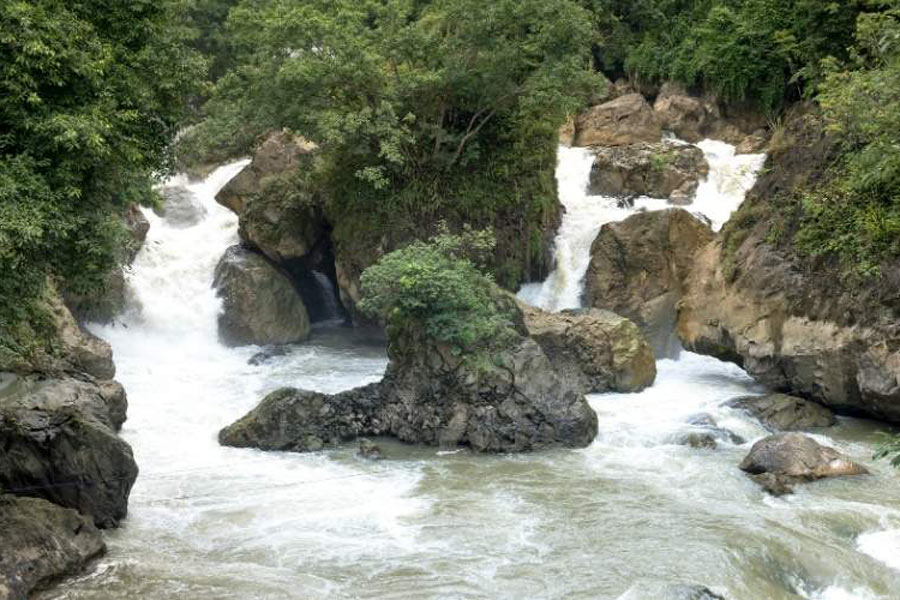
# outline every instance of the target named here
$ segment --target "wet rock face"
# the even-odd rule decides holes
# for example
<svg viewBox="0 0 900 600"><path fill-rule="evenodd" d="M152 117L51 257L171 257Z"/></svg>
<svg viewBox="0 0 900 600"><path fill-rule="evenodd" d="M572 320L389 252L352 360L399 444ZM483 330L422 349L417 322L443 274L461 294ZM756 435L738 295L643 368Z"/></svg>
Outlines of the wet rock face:
<svg viewBox="0 0 900 600"><path fill-rule="evenodd" d="M724 597L715 593L705 586L676 583L643 582L633 586L617 600L725 600Z"/></svg>
<svg viewBox="0 0 900 600"><path fill-rule="evenodd" d="M14 378L0 390L0 446L4 451L0 459L0 487L18 494L43 498L61 506L72 508L89 517L100 527L114 527L127 513L127 499L138 472L130 447L114 433L124 418L124 389L111 382L99 383L87 376L47 379L34 375Z"/></svg>
<svg viewBox="0 0 900 600"><path fill-rule="evenodd" d="M261 255L240 246L233 246L228 249L216 268L213 286L223 298L223 313L219 316L218 325L221 339L228 345L264 344L282 344L306 340L310 330L309 317L301 297L288 278Z"/></svg>
<svg viewBox="0 0 900 600"><path fill-rule="evenodd" d="M636 325L627 319L608 311L593 309L547 313L536 308L520 305L529 334L539 345L549 359L556 373L583 393L595 393L614 391L627 393L639 391L651 385L655 379L656 367L653 351Z"/></svg>
<svg viewBox="0 0 900 600"><path fill-rule="evenodd" d="M641 94L631 93L593 107L576 118L573 145L581 147L588 146L616 146L647 142L658 142L663 132L652 109Z"/></svg>
<svg viewBox="0 0 900 600"><path fill-rule="evenodd" d="M647 196L655 198L667 198L674 204L689 204L693 199L700 182L708 175L709 167L702 150L698 147L667 141L652 143L643 143L612 147L598 147L594 149L595 159L591 170L589 190L591 194L618 197Z"/></svg>
<svg viewBox="0 0 900 600"><path fill-rule="evenodd" d="M105 553L105 545L100 533L91 521L74 510L60 507L41 499L2 495L0 499L0 530L2 537L0 548L0 600L26 600L32 591L53 582L59 578L79 572L89 561Z"/></svg>
<svg viewBox="0 0 900 600"><path fill-rule="evenodd" d="M834 449L820 445L810 437L797 433L781 433L766 437L754 444L750 451L738 466L773 495L780 495L792 492L794 484L832 477L867 474L868 470Z"/></svg>
<svg viewBox="0 0 900 600"><path fill-rule="evenodd" d="M683 283L693 266L695 252L713 239L713 233L707 225L683 209L670 210L634 214L621 222L605 224L591 247L591 259L585 279L586 304L593 307L609 310L634 321L643 332L658 358L676 355L679 347L675 336L676 306L683 294Z"/></svg>
<svg viewBox="0 0 900 600"><path fill-rule="evenodd" d="M219 439L223 445L271 450L311 451L361 436L392 436L406 442L449 448L467 446L478 452L516 452L537 450L556 446L583 447L592 441L597 431L597 418L581 393L557 375L540 347L531 339L523 338L497 357L504 366L484 373L462 363L447 348L424 347L406 340L394 345L392 361L382 382L333 395L287 388L271 393L249 414L220 432ZM417 349L416 353L406 354L407 349Z"/></svg>
<svg viewBox="0 0 900 600"><path fill-rule="evenodd" d="M155 212L164 219L169 226L177 228L186 228L194 226L204 218L207 212L194 193L185 187L173 186L164 188L163 195L164 201L162 206Z"/></svg>
<svg viewBox="0 0 900 600"><path fill-rule="evenodd" d="M829 427L836 424L836 418L832 411L821 405L804 399L778 393L762 396L737 398L728 402L728 406L748 412L761 421L767 428L777 431L794 431Z"/></svg>

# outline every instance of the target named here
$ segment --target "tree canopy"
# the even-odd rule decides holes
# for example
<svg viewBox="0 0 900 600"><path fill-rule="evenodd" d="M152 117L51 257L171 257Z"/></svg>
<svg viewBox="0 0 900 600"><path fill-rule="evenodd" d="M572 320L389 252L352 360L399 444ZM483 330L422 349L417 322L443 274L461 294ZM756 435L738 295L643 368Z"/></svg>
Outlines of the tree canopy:
<svg viewBox="0 0 900 600"><path fill-rule="evenodd" d="M11 0L0 4L0 330L6 343L13 337L8 330L15 322L29 317L30 300L38 296L48 275L74 289L84 290L98 285L102 276L114 263L121 230L121 210L131 202L145 202L152 196L151 182L171 164L168 148L183 115L186 98L204 71L203 60L184 43L191 33L177 23L182 4L174 0L133 0L113 2L94 0Z"/></svg>

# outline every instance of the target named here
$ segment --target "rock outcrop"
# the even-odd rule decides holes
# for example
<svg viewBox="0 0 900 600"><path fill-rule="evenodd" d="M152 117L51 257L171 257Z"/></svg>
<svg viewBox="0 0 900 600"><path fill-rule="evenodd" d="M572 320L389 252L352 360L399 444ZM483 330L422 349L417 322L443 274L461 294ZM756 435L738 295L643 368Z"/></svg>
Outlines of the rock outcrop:
<svg viewBox="0 0 900 600"><path fill-rule="evenodd" d="M640 94L633 93L624 95L605 103L593 107L576 117L573 145L581 147L586 146L616 146L647 142L658 142L662 134L662 129L652 108Z"/></svg>
<svg viewBox="0 0 900 600"><path fill-rule="evenodd" d="M72 375L48 379L40 375L15 375L7 372L0 383L0 448L4 449L0 462L0 488L13 493L43 498L61 506L72 508L89 517L100 527L115 527L127 513L127 499L138 472L130 447L114 433L124 420L125 405L124 391L117 383L99 382L87 375Z"/></svg>
<svg viewBox="0 0 900 600"><path fill-rule="evenodd" d="M541 347L558 375L584 393L597 393L609 391L626 392L637 392L653 384L656 374L656 367L653 351L636 325L627 319L608 311L593 309L548 313L532 307L521 305L528 333Z"/></svg>
<svg viewBox="0 0 900 600"><path fill-rule="evenodd" d="M720 427L714 418L710 414L702 413L690 417L687 422L688 428L673 436L672 441L677 444L698 448L716 449L721 441L733 444L743 444L745 440L733 432Z"/></svg>
<svg viewBox="0 0 900 600"><path fill-rule="evenodd" d="M252 162L225 185L216 196L216 201L239 215L243 212L248 200L262 192L267 179L290 173L300 166L303 158L313 153L316 149L316 145L302 137L283 130L270 132L259 139L254 149Z"/></svg>
<svg viewBox="0 0 900 600"><path fill-rule="evenodd" d="M286 275L273 265L264 256L238 245L229 248L216 267L213 285L223 300L223 311L218 320L220 338L228 345L267 344L281 344L302 341L308 338L310 329L310 320L303 300Z"/></svg>
<svg viewBox="0 0 900 600"><path fill-rule="evenodd" d="M753 396L737 398L728 402L728 406L745 411L757 418L765 426L771 430L778 431L795 431L829 427L836 424L835 414L827 408L814 402L784 394L777 393L761 396Z"/></svg>
<svg viewBox="0 0 900 600"><path fill-rule="evenodd" d="M520 452L555 447L586 447L597 433L597 418L575 382L557 373L541 346L527 335L521 311L513 300L498 290L496 300L510 316L509 340L491 350L489 355L460 353L411 326L391 329L388 352L390 361L382 381L333 395L289 388L273 391L252 412L220 432L219 439L223 445L271 450L311 451L361 436L392 436L405 442L450 448L465 446L479 452Z"/></svg>
<svg viewBox="0 0 900 600"><path fill-rule="evenodd" d="M691 143L696 143L706 138L720 140L740 147L739 153L760 152L768 141L767 122L764 115L748 102L733 102L726 105L711 96L696 97L691 95L679 86L671 83L667 83L662 86L653 107L656 118L664 130L670 131L680 138Z"/></svg>
<svg viewBox="0 0 900 600"><path fill-rule="evenodd" d="M523 338L497 358L503 366L484 373L462 363L445 348L420 349L419 357L394 355L384 379L378 383L333 395L286 388L271 393L249 414L220 432L219 440L223 445L271 450L312 451L361 436L392 436L405 442L450 448L467 446L478 452L517 452L537 450L556 446L583 447L592 442L597 430L596 416L581 393L557 375L541 349L533 340Z"/></svg>
<svg viewBox="0 0 900 600"><path fill-rule="evenodd" d="M791 493L795 484L833 477L867 474L868 470L832 448L820 445L810 437L797 433L779 433L765 438L755 443L740 465L740 469L747 473L768 491L775 495Z"/></svg>
<svg viewBox="0 0 900 600"><path fill-rule="evenodd" d="M699 184L708 174L709 167L700 148L670 141L651 143L647 142L623 146L594 148L595 159L591 170L589 190L591 194L618 197L647 196L655 198L667 198L674 204L688 204L692 201Z"/></svg>
<svg viewBox="0 0 900 600"><path fill-rule="evenodd" d="M653 582L642 582L633 586L616 600L727 600L722 596L715 593L705 586L689 584Z"/></svg>
<svg viewBox="0 0 900 600"><path fill-rule="evenodd" d="M694 265L694 253L713 239L713 233L707 225L683 209L668 210L635 214L621 222L605 224L591 247L591 259L585 279L586 305L609 310L634 321L644 333L658 357L674 356L680 348L674 334L676 307L683 294L684 282Z"/></svg>
<svg viewBox="0 0 900 600"><path fill-rule="evenodd" d="M90 520L74 510L60 507L41 499L1 495L0 500L0 530L2 537L0 544L0 600L26 600L32 592L41 589L63 577L79 572L88 562L104 553L105 547L101 534Z"/></svg>

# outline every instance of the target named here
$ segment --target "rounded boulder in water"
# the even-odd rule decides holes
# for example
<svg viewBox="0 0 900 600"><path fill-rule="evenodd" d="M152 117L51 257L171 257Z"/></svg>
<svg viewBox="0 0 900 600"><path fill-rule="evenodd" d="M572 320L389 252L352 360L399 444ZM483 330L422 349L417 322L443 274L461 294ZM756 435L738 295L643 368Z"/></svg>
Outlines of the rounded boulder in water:
<svg viewBox="0 0 900 600"><path fill-rule="evenodd" d="M193 192L186 187L178 186L165 187L163 192L164 202L161 208L154 210L158 215L164 219L169 226L177 228L184 228L191 227L199 223L207 215L207 210Z"/></svg>

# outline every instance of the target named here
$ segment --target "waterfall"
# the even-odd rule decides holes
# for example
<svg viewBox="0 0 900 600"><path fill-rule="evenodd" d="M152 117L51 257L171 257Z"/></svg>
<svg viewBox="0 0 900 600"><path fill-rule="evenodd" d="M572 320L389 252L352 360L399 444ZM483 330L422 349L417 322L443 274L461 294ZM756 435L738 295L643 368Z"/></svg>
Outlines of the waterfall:
<svg viewBox="0 0 900 600"><path fill-rule="evenodd" d="M321 303L321 307L320 322L333 323L343 320L342 313L337 300L337 293L334 285L327 275L319 271L312 270L311 274L316 286Z"/></svg>
<svg viewBox="0 0 900 600"><path fill-rule="evenodd" d="M551 312L581 307L585 275L589 266L591 245L604 224L623 220L636 212L671 208L667 200L642 197L635 199L632 206L625 206L621 199L588 194L591 168L595 159L591 149L559 146L556 174L560 202L565 210L554 244L555 268L544 282L527 284L520 289L517 297L530 304ZM713 140L705 140L696 145L702 150L709 165L709 174L698 188L694 204L683 207L709 220L714 230L718 231L734 210L739 206L765 160L765 154L736 155L734 146Z"/></svg>

